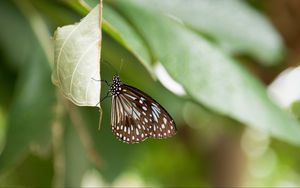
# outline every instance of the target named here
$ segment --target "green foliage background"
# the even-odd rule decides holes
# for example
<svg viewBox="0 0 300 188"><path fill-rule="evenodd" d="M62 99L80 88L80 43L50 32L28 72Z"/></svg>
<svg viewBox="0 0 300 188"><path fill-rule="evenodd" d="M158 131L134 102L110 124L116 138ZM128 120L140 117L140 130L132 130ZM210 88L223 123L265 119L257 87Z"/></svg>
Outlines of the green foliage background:
<svg viewBox="0 0 300 188"><path fill-rule="evenodd" d="M203 1L143 0L106 0L103 5L103 31L101 59L101 79L111 80L113 74L118 71L122 60L124 64L120 73L123 81L148 93L165 107L173 116L178 127L178 133L175 137L165 140L157 140L149 139L140 144L130 145L119 142L112 134L110 128L110 100L105 100L102 104L102 121L100 131L98 127L100 113L97 108L75 106L63 97L51 82L51 73L53 65L53 46L52 35L57 27L77 22L100 2L93 0L78 1L70 0L0 1L0 92L0 186L85 186L89 185L156 186L252 186L256 185L265 186L300 185L299 152L300 139L299 102L295 102L289 110L279 108L267 95L266 86L279 73L291 65L289 59L292 49L284 34L277 31L270 21L273 17L268 17L268 3L260 1ZM185 88L187 95L180 97L167 90L156 78L154 67L156 63L161 63L171 76ZM104 96L108 88L103 84L100 92Z"/></svg>

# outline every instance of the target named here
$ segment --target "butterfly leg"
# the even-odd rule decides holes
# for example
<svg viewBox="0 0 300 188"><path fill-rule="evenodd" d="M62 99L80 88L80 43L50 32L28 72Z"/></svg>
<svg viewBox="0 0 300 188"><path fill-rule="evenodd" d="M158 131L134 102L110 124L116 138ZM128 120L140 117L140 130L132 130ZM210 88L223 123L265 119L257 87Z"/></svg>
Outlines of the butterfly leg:
<svg viewBox="0 0 300 188"><path fill-rule="evenodd" d="M107 86L111 86L110 85L107 80L100 80L101 82L105 82Z"/></svg>
<svg viewBox="0 0 300 188"><path fill-rule="evenodd" d="M108 97L112 97L111 96L110 94L109 96L110 92L107 92L106 96L101 99L100 102L100 103Z"/></svg>

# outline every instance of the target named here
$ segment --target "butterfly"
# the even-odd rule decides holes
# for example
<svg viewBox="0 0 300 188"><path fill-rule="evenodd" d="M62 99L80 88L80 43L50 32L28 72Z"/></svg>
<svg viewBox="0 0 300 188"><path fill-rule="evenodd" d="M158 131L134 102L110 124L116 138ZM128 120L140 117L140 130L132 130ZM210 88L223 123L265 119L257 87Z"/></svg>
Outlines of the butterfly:
<svg viewBox="0 0 300 188"><path fill-rule="evenodd" d="M140 90L131 86L122 83L121 79L118 75L114 75L112 81L109 92L112 97L111 117L111 121L112 131L117 138L122 141L129 144L139 143L143 141L148 138L156 138L161 139L170 137L176 134L177 129L174 121L165 109L157 102L149 96Z"/></svg>

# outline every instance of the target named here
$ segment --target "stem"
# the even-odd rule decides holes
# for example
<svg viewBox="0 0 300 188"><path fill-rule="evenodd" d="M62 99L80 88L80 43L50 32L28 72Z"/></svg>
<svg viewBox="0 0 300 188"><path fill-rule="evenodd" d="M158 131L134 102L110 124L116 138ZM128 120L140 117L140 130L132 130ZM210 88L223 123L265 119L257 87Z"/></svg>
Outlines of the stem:
<svg viewBox="0 0 300 188"><path fill-rule="evenodd" d="M64 125L62 123L65 112L63 107L60 102L58 102L56 106L55 107L55 117L56 117L53 123L52 130L53 153L54 159L54 187L61 187L65 186L65 158L63 140L64 129ZM59 94L57 94L58 101L62 101L61 100L61 98Z"/></svg>
<svg viewBox="0 0 300 188"><path fill-rule="evenodd" d="M98 154L95 147L91 137L86 128L86 126L77 107L70 102L65 100L66 102L66 106L70 116L70 118L75 129L78 134L81 141L86 151L87 151L88 157L98 168L101 166L102 162L101 158Z"/></svg>

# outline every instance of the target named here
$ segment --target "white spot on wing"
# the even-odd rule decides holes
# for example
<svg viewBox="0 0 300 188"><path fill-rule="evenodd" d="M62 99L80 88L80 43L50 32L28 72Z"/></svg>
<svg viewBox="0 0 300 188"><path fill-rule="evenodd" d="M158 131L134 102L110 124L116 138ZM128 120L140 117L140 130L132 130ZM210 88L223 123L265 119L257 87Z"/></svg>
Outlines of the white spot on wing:
<svg viewBox="0 0 300 188"><path fill-rule="evenodd" d="M125 93L124 95L132 99L133 100L135 100L137 98L129 94Z"/></svg>
<svg viewBox="0 0 300 188"><path fill-rule="evenodd" d="M156 113L155 115L153 111L152 114L153 112L153 117L155 122L158 122L158 117L157 119Z"/></svg>
<svg viewBox="0 0 300 188"><path fill-rule="evenodd" d="M164 116L163 121L165 125L167 122L167 120Z"/></svg>

